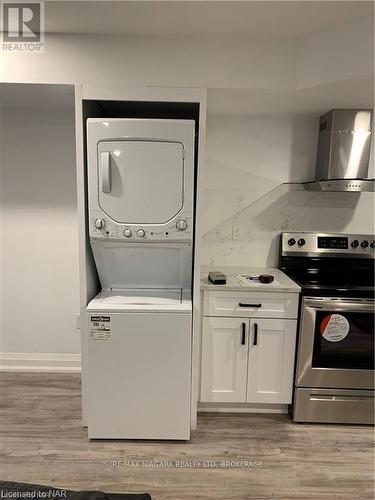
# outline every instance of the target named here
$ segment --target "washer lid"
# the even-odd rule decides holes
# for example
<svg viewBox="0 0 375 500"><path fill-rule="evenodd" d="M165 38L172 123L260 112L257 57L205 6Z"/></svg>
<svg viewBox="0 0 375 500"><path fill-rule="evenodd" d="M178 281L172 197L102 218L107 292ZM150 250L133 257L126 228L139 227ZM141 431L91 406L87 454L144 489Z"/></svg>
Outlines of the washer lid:
<svg viewBox="0 0 375 500"><path fill-rule="evenodd" d="M167 222L177 215L183 208L184 176L184 148L182 142L145 139L102 140L98 144L98 203L105 213L116 222L127 224L162 224Z"/></svg>
<svg viewBox="0 0 375 500"><path fill-rule="evenodd" d="M104 291L100 301L104 305L134 305L138 306L153 305L180 304L182 301L182 290L180 289L163 290L153 289L126 289L122 290L110 290Z"/></svg>
<svg viewBox="0 0 375 500"><path fill-rule="evenodd" d="M192 314L192 307L191 294L190 290L174 289L169 289L165 290L159 289L123 289L115 290L102 290L95 298L91 300L87 306L87 312L95 312L104 311L107 313L117 313L121 312L134 313L146 312L149 313L160 313L167 312L179 314Z"/></svg>
<svg viewBox="0 0 375 500"><path fill-rule="evenodd" d="M119 290L128 289L151 289L158 290L167 289L174 290L190 287L192 268L192 247L188 244L158 243L154 244L150 242L131 243L114 241L98 241L92 240L91 245L101 285L105 289Z"/></svg>

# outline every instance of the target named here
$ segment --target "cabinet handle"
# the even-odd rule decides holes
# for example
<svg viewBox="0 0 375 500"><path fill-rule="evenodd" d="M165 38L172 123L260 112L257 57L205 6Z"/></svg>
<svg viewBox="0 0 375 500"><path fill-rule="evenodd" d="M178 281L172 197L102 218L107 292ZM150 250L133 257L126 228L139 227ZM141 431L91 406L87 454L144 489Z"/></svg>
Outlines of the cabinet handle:
<svg viewBox="0 0 375 500"><path fill-rule="evenodd" d="M242 330L241 341L241 345L245 345L246 343L246 323L242 323Z"/></svg>
<svg viewBox="0 0 375 500"><path fill-rule="evenodd" d="M254 336L253 345L257 345L258 329L258 324L256 323L254 323Z"/></svg>
<svg viewBox="0 0 375 500"><path fill-rule="evenodd" d="M243 307L244 308L248 307L255 308L259 308L263 305L261 303L253 304L243 303L239 302L239 307Z"/></svg>

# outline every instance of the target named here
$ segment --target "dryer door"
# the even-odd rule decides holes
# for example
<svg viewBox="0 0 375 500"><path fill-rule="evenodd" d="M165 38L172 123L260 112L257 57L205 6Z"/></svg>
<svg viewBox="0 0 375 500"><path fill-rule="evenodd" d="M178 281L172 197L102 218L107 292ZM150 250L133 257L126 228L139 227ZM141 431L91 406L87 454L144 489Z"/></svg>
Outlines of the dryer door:
<svg viewBox="0 0 375 500"><path fill-rule="evenodd" d="M183 207L184 177L184 150L182 142L145 140L99 141L98 146L98 202L103 211L116 222L127 224L162 224L167 222L177 215Z"/></svg>

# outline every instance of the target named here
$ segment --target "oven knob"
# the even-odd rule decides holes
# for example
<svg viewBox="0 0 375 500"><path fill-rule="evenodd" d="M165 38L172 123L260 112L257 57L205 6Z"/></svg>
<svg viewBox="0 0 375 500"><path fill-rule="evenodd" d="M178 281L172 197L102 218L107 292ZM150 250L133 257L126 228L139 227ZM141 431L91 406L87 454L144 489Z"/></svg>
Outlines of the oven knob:
<svg viewBox="0 0 375 500"><path fill-rule="evenodd" d="M105 227L106 223L107 222L103 219L96 219L94 223L95 227L98 229L103 229Z"/></svg>
<svg viewBox="0 0 375 500"><path fill-rule="evenodd" d="M296 242L296 241L294 238L290 238L288 241L288 245L291 246L293 246Z"/></svg>
<svg viewBox="0 0 375 500"><path fill-rule="evenodd" d="M365 240L361 242L361 247L363 248L367 248L369 244L368 241Z"/></svg>
<svg viewBox="0 0 375 500"><path fill-rule="evenodd" d="M351 246L354 248L358 247L359 243L358 240L354 240L351 242Z"/></svg>
<svg viewBox="0 0 375 500"><path fill-rule="evenodd" d="M137 232L138 237L143 238L145 235L145 231L143 229L139 229Z"/></svg>
<svg viewBox="0 0 375 500"><path fill-rule="evenodd" d="M181 219L182 220L178 220L176 224L176 228L180 231L183 231L187 229L187 222L185 220Z"/></svg>
<svg viewBox="0 0 375 500"><path fill-rule="evenodd" d="M305 245L306 241L302 238L300 239L299 239L297 243L299 245L297 246L303 247L301 246Z"/></svg>
<svg viewBox="0 0 375 500"><path fill-rule="evenodd" d="M129 229L125 229L123 233L125 237L129 238L130 237L132 236L132 231Z"/></svg>
<svg viewBox="0 0 375 500"><path fill-rule="evenodd" d="M371 248L375 248L375 240L373 240L370 242L370 246Z"/></svg>

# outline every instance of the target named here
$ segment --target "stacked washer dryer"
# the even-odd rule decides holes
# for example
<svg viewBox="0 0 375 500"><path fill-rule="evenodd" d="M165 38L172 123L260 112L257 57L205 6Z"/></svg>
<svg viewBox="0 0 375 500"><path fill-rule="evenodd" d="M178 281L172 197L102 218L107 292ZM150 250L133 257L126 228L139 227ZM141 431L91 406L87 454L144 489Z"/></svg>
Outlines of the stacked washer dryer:
<svg viewBox="0 0 375 500"><path fill-rule="evenodd" d="M190 439L190 408L192 304L191 299L192 283L194 219L194 148L195 122L190 120L128 119L89 118L87 122L88 208L89 238L102 290L87 306L88 336L88 371L87 378L88 438L168 439Z"/></svg>

